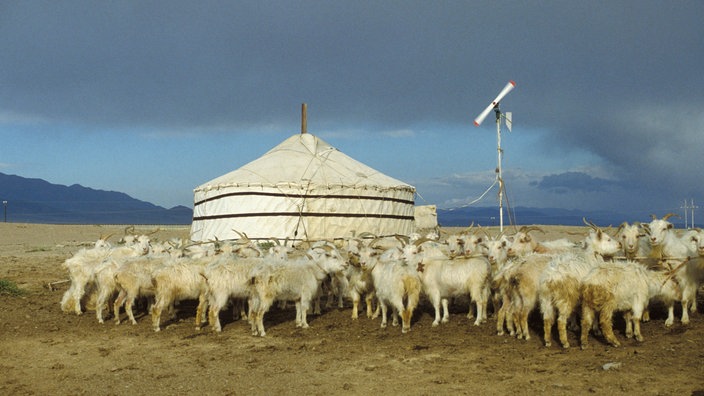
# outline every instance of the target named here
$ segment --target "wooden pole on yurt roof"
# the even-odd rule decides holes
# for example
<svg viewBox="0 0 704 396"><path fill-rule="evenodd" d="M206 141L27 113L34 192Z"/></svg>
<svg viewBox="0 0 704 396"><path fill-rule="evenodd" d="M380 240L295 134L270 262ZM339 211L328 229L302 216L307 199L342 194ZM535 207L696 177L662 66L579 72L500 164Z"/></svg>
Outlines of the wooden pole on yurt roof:
<svg viewBox="0 0 704 396"><path fill-rule="evenodd" d="M307 116L306 111L307 113L307 107L306 103L302 103L302 118L301 123L302 121L301 128L301 134L306 134L307 132Z"/></svg>

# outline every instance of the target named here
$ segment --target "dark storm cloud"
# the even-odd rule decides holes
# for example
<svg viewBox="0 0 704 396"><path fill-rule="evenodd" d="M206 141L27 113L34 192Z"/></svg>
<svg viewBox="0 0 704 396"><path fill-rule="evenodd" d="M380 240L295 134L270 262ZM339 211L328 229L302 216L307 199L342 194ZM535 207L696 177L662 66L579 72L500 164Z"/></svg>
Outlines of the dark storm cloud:
<svg viewBox="0 0 704 396"><path fill-rule="evenodd" d="M58 2L4 2L0 9L0 115L102 127L128 126L184 129L255 130L271 125L297 125L299 103L307 101L316 124L330 130L371 125L376 130L400 130L421 123L468 125L510 78L517 82L517 88L505 101L516 114L519 128L544 130L547 144L563 150L585 150L604 160L616 179L656 191L667 190L679 199L680 192L702 195L701 169L682 168L683 159L704 157L704 104L702 63L704 59L704 3L698 1L552 2L478 1L456 2L222 2L212 1Z"/></svg>
<svg viewBox="0 0 704 396"><path fill-rule="evenodd" d="M538 182L534 182L533 185L540 189L559 194L571 192L605 192L610 190L616 183L612 181L594 177L584 173L576 172L566 172L564 173L545 176Z"/></svg>
<svg viewBox="0 0 704 396"><path fill-rule="evenodd" d="M574 125L575 113L595 117L656 96L666 103L672 99L701 101L695 88L701 81L695 49L703 49L697 14L703 7L697 3L677 3L663 7L638 1L629 7L622 4L571 3L523 6L510 2L447 2L441 7L423 2L344 3L148 2L99 3L23 2L4 6L1 28L2 70L2 107L18 112L99 122L192 123L253 123L280 118L299 102L312 101L322 119L390 124L403 124L438 119L463 123L484 107L509 78L517 81L520 89L511 96L511 106L520 110L523 122L560 128Z"/></svg>

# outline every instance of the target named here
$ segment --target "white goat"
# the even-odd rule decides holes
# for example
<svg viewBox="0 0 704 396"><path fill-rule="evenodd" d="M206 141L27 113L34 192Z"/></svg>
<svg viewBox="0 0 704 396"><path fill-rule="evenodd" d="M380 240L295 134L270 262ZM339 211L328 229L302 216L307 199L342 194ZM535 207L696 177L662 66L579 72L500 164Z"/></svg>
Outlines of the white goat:
<svg viewBox="0 0 704 396"><path fill-rule="evenodd" d="M155 289L152 281L154 271L164 265L169 265L168 261L178 258L182 251L180 250L175 250L170 253L168 252L154 253L146 256L130 258L124 261L121 265L115 272L114 277L118 295L115 300L113 309L115 317L116 324L120 324L120 307L124 304L126 313L132 324L137 324L133 311L133 307L138 297L155 297Z"/></svg>
<svg viewBox="0 0 704 396"><path fill-rule="evenodd" d="M690 246L689 247L691 252L696 252L700 257L704 256L704 229L697 228L688 230L682 238L684 242L689 242Z"/></svg>
<svg viewBox="0 0 704 396"><path fill-rule="evenodd" d="M134 257L143 256L149 254L151 247L149 237L145 235L140 235L135 238L133 242L127 243L123 246L112 249L106 259L95 268L95 282L97 294L96 303L96 316L100 324L104 323L103 316L103 309L109 306L109 300L115 296L118 292L115 280L115 274L125 260Z"/></svg>
<svg viewBox="0 0 704 396"><path fill-rule="evenodd" d="M697 304L696 302L698 289L704 282L704 256L698 256L698 257L688 260L675 269L675 276L682 286L682 313L681 322L686 325L690 323L689 313L695 313L697 310Z"/></svg>
<svg viewBox="0 0 704 396"><path fill-rule="evenodd" d="M678 237L675 232L673 224L668 221L669 217L676 216L670 213L659 219L653 214L651 222L643 225L648 235L651 248L649 257L664 261L668 269L671 269L678 265L688 258L697 256L699 254L692 247L691 241Z"/></svg>
<svg viewBox="0 0 704 396"><path fill-rule="evenodd" d="M505 244L506 254L510 259L506 267L497 271L492 282L494 293L494 301L501 300L501 306L498 310L497 321L497 335L504 335L504 322L511 336L515 335L521 338L530 339L530 334L527 325L528 317L537 304L538 300L537 294L540 276L553 255L569 252L575 250L575 244L566 239L540 242L534 239L529 233L533 231L544 231L538 227L534 226L524 226L509 239L510 243ZM496 247L489 249L496 252ZM517 326L517 331L513 328Z"/></svg>
<svg viewBox="0 0 704 396"><path fill-rule="evenodd" d="M71 282L70 288L64 293L60 304L62 311L67 312L73 310L78 316L83 313L81 302L86 292L86 289L93 286L95 275L95 269L109 254L112 247L107 240L109 236L97 240L92 248L82 248L71 257L65 260L61 265L68 271Z"/></svg>
<svg viewBox="0 0 704 396"><path fill-rule="evenodd" d="M155 302L151 309L153 331L160 332L161 316L164 310L170 307L177 301L192 299L198 299L198 303L195 322L198 329L205 318L203 314L207 306L205 290L207 286L200 272L218 256L205 256L196 258L186 257L176 260L158 268L153 272L152 279L155 295Z"/></svg>
<svg viewBox="0 0 704 396"><path fill-rule="evenodd" d="M581 292L582 297L581 342L581 348L585 349L588 344L588 335L597 312L601 331L608 343L615 347L621 346L613 332L612 318L615 311L625 311L626 333L627 338L635 337L638 342L643 340L640 328L640 321L643 312L652 298L659 297L665 300L676 300L682 295L678 284L672 276L662 271L649 271L639 264L631 261L626 262L602 263L591 270L582 281Z"/></svg>
<svg viewBox="0 0 704 396"><path fill-rule="evenodd" d="M682 264L677 269L676 274L682 286L683 290L682 307L683 311L681 320L683 324L689 324L689 312L694 313L697 311L697 293L701 285L704 284L704 230L700 229L694 229L687 232L683 238L685 241L689 241L691 245L690 249L697 252L698 257L693 258Z"/></svg>
<svg viewBox="0 0 704 396"><path fill-rule="evenodd" d="M318 294L321 283L328 275L344 271L347 264L335 250L310 249L307 253L311 256L286 261L271 259L256 268L253 272L251 284L253 286L250 311L250 319L253 335L265 336L266 334L263 322L264 316L275 300L295 301L296 307L296 327L308 328L307 313L314 297Z"/></svg>
<svg viewBox="0 0 704 396"><path fill-rule="evenodd" d="M617 238L621 243L625 258L629 260L636 260L646 258L650 252L650 245L644 231L638 222L631 224L627 222L623 222L619 227L616 234Z"/></svg>
<svg viewBox="0 0 704 396"><path fill-rule="evenodd" d="M539 242L531 237L530 232L543 230L534 226L524 226L511 238L504 248L509 259L505 267L497 271L492 283L496 300L501 299L501 307L498 311L497 320L497 335L504 335L504 321L510 335L515 335L519 338L529 339L528 317L535 308L538 302L538 291L541 275L554 255L575 251L575 244L565 239L561 239L553 241ZM491 251L496 251L496 245L488 245ZM498 251L501 255L505 253Z"/></svg>
<svg viewBox="0 0 704 396"><path fill-rule="evenodd" d="M375 297L375 292L373 280L371 272L363 269L360 263L359 254L355 255L350 255L348 262L349 266L346 272L346 276L348 280L348 294L352 302L352 309L351 318L355 320L358 319L359 304L362 296L364 296L366 307L366 317L370 319L373 315L373 301Z"/></svg>
<svg viewBox="0 0 704 396"><path fill-rule="evenodd" d="M528 326L528 320L530 313L538 306L539 296L540 278L553 259L552 255L537 253L530 253L517 260L515 264L508 268L505 275L508 279L506 283L508 298L510 305L506 313L512 315L512 321L516 329L515 334L518 339L530 340L530 334Z"/></svg>
<svg viewBox="0 0 704 396"><path fill-rule="evenodd" d="M398 315L401 314L403 334L410 331L412 315L419 302L422 286L416 269L409 265L404 260L399 260L383 261L377 260L372 264L371 272L381 310L382 319L381 324L381 328L387 328L387 318L388 304L392 305L392 325L398 326Z"/></svg>
<svg viewBox="0 0 704 396"><path fill-rule="evenodd" d="M534 226L523 226L511 238L512 242L508 254L510 256L523 256L530 253L549 254L565 253L576 249L576 245L565 238L554 240L542 241L538 241L531 236L530 232L535 231L544 232L541 228Z"/></svg>
<svg viewBox="0 0 704 396"><path fill-rule="evenodd" d="M403 257L407 256L411 257L420 253L417 248L425 242L417 241L412 244L406 244L399 257L392 257L386 253L381 254L373 247L365 247L360 250L359 262L363 270L371 273L382 317L381 327L386 329L387 321L388 304L392 304L392 325L398 326L398 313L402 318L402 333L410 331L412 315L419 302L422 285L416 268L408 264ZM430 251L435 252L432 246ZM376 318L377 314L372 317Z"/></svg>
<svg viewBox="0 0 704 396"><path fill-rule="evenodd" d="M491 268L489 262L486 258L480 256L468 258L457 257L453 259L445 258L428 258L420 260L411 260L408 264L417 268L424 290L435 310L435 318L432 325L438 326L441 320L440 307L441 303L443 308L442 323L449 322L448 298L466 296L470 298L470 305L475 302L477 314L474 325L479 325L486 321L486 308L490 293L489 284L491 276ZM472 312L470 308L468 315Z"/></svg>
<svg viewBox="0 0 704 396"><path fill-rule="evenodd" d="M698 256L698 251L692 243L690 234L686 234L680 238L675 231L674 225L667 220L676 214L668 213L659 220L656 215L651 215L651 222L643 225L648 235L651 248L649 256L650 260L655 260L665 269L673 270L679 268L690 258ZM686 304L692 303L692 307L686 307L683 298L682 316L682 320L688 321L688 309L696 310L696 291L693 299L690 292L688 292L687 300ZM668 317L665 323L669 328L674 322L674 307L668 306ZM678 271L677 276L684 276L683 272ZM681 279L684 283L687 280Z"/></svg>
<svg viewBox="0 0 704 396"><path fill-rule="evenodd" d="M491 282L490 286L491 292L491 301L493 309L493 313L498 313L499 317L497 323L497 332L503 335L503 326L506 316L505 316L508 305L502 304L508 300L504 281L503 273L497 277L502 271L508 260L508 252L511 242L505 235L501 235L493 238L489 238L483 244L486 251L486 256L491 267ZM498 331L499 327L502 330ZM512 327L512 323L509 325Z"/></svg>
<svg viewBox="0 0 704 396"><path fill-rule="evenodd" d="M494 238L487 238L485 242L482 243L486 256L492 268L492 272L495 272L502 268L508 259L509 255L509 250L512 244L511 240L503 234Z"/></svg>
<svg viewBox="0 0 704 396"><path fill-rule="evenodd" d="M523 262L522 260L512 259L506 262L493 276L491 286L493 302L497 317L497 323L496 325L497 335L504 335L504 323L506 328L511 336L515 336L515 330L513 312L510 293L508 284L513 273L518 265Z"/></svg>
<svg viewBox="0 0 704 396"><path fill-rule="evenodd" d="M205 267L202 271L202 276L206 279L207 285L207 289L205 290L209 308L208 315L208 321L211 327L214 332L221 332L222 329L219 316L220 311L227 306L230 299L236 299L240 301L249 300L251 292L250 283L253 271L255 267L262 264L265 259L261 258L241 258L228 255L223 255L222 257Z"/></svg>
<svg viewBox="0 0 704 396"><path fill-rule="evenodd" d="M538 293L543 320L545 345L550 347L552 338L552 327L555 322L555 314L557 310L557 324L559 339L564 349L570 347L566 332L567 322L580 302L580 287L582 280L592 268L604 262L605 258L610 259L621 250L620 242L611 237L593 224L589 223L592 229L585 240L583 251L578 254L570 253L556 256L541 276Z"/></svg>
<svg viewBox="0 0 704 396"><path fill-rule="evenodd" d="M471 226L470 229L464 231L458 234L454 234L447 237L447 243L450 257L459 256L466 256L478 254L486 254L484 246L482 244L488 237L484 230L477 230L477 232L470 232Z"/></svg>

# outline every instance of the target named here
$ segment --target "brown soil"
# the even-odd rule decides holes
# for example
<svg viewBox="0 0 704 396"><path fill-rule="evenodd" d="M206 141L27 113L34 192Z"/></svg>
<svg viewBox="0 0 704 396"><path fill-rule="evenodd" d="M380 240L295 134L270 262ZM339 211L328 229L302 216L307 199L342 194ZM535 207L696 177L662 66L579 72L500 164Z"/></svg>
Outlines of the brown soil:
<svg viewBox="0 0 704 396"><path fill-rule="evenodd" d="M663 309L654 309L653 320L643 325L644 343L624 338L622 321L616 320L617 335L624 345L618 349L605 345L602 339L592 338L588 350L542 346L542 321L532 320L532 338L528 341L495 335L495 322L475 327L465 317L466 307L456 305L450 323L432 328L432 308L423 303L415 313L411 332L403 335L399 327L379 328L379 319L350 320L350 309L329 309L319 316L309 316L310 329L296 329L293 310L272 310L265 319L267 337L252 337L247 321L235 321L223 312L223 333L215 334L206 329L195 332L190 304L182 305L180 315L157 334L151 329L149 317L142 312L135 327L127 322L117 326L111 321L99 325L92 311L79 316L61 312L59 303L68 284L57 284L55 290L49 290L48 283L68 278L60 264L83 245L112 232L122 233L122 227L42 225L0 223L0 279L15 282L25 293L21 296L0 295L0 394L68 394L72 395L163 394L411 394L575 394L704 395L704 321L701 314L693 314L691 325L683 326L678 320L672 328L665 328ZM156 237L187 236L187 228L171 228L159 231ZM564 236L567 227L552 227L549 235ZM576 333L570 333L571 345L579 345Z"/></svg>

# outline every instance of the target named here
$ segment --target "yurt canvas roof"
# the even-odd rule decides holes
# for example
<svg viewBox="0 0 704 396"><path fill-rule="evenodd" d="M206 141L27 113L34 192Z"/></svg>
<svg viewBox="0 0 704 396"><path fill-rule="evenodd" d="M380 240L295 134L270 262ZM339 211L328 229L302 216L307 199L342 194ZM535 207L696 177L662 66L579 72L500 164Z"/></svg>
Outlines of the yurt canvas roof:
<svg viewBox="0 0 704 396"><path fill-rule="evenodd" d="M190 237L196 241L240 238L239 232L253 239L318 239L346 237L365 232L381 235L408 234L413 231L414 198L415 188L351 158L314 135L305 133L293 135L257 159L231 172L198 186L194 191L194 217Z"/></svg>

